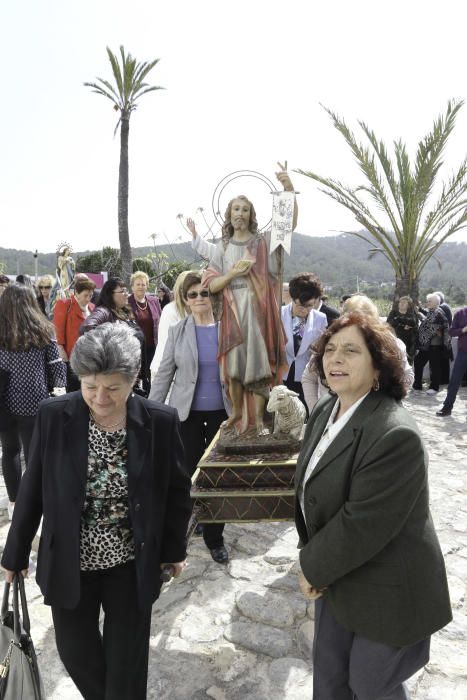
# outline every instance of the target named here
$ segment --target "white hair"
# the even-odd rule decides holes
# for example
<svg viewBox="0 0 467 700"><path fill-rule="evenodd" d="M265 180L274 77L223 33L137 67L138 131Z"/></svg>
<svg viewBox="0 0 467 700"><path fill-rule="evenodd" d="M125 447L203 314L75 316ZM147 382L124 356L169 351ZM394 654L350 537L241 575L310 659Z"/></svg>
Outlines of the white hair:
<svg viewBox="0 0 467 700"><path fill-rule="evenodd" d="M108 322L100 325L80 337L74 347L70 359L70 364L73 371L79 378L86 376L100 374L122 374L130 381L134 381L139 372L141 361L141 345L134 332L126 323L112 323Z"/></svg>
<svg viewBox="0 0 467 700"><path fill-rule="evenodd" d="M437 293L433 293L431 294L427 294L426 299L428 301L432 301L433 299L436 303L436 307L438 307L440 304L440 298L438 294Z"/></svg>

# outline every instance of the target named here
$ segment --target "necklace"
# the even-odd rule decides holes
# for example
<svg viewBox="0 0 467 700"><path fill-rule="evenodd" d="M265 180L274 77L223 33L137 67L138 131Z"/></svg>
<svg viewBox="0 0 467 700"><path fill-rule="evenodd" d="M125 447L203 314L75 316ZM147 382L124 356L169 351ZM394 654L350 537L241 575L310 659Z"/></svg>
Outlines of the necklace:
<svg viewBox="0 0 467 700"><path fill-rule="evenodd" d="M108 425L105 425L99 422L96 418L93 412L90 409L90 413L92 418L94 422L98 427L106 430L118 427L119 426L123 426L126 420L126 414L116 423Z"/></svg>
<svg viewBox="0 0 467 700"><path fill-rule="evenodd" d="M137 305L140 310L146 310L147 306L147 299L145 296L143 304L140 304L136 298L135 296L135 300Z"/></svg>

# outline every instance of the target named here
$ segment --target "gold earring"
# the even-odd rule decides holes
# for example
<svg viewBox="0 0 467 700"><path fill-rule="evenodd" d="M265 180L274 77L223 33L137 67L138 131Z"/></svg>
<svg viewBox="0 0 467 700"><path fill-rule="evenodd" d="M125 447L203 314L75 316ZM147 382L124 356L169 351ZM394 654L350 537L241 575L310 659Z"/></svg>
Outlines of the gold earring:
<svg viewBox="0 0 467 700"><path fill-rule="evenodd" d="M372 387L373 391L379 391L380 387L379 381L377 377L375 377Z"/></svg>

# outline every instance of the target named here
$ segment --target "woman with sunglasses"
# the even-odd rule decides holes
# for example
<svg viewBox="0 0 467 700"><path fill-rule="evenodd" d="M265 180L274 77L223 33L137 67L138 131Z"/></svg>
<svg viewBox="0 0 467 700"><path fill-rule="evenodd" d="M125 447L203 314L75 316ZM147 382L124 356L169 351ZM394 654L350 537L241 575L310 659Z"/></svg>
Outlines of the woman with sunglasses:
<svg viewBox="0 0 467 700"><path fill-rule="evenodd" d="M215 321L209 291L202 286L200 272L188 272L182 286L182 297L189 313L187 317L169 329L168 338L161 363L152 384L150 398L164 403L170 391L169 405L177 408L181 423L181 431L187 467L191 476L204 452L216 434L221 424L227 417L225 398L220 380L219 366L217 361L218 343L218 325ZM224 524L206 524L203 529L203 537L214 561L225 564L228 560L228 553L224 545L223 536Z"/></svg>
<svg viewBox="0 0 467 700"><path fill-rule="evenodd" d="M51 292L55 281L52 275L47 274L40 277L37 285L39 293L37 299L40 308L44 315L51 321L53 317L53 309L51 303Z"/></svg>

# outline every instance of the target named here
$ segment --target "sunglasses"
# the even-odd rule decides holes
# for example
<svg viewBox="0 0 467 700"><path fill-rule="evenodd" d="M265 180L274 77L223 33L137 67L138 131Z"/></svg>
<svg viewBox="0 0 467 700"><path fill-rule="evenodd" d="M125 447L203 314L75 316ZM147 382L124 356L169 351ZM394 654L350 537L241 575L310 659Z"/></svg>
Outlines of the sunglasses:
<svg viewBox="0 0 467 700"><path fill-rule="evenodd" d="M203 290L199 292L192 291L187 293L187 298L190 299L195 299L199 296L200 297L205 298L209 297L209 291L207 290Z"/></svg>
<svg viewBox="0 0 467 700"><path fill-rule="evenodd" d="M50 289L53 287L49 286L43 286L39 285L39 289L42 290Z"/></svg>

